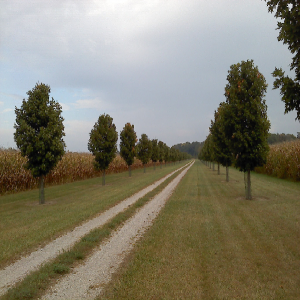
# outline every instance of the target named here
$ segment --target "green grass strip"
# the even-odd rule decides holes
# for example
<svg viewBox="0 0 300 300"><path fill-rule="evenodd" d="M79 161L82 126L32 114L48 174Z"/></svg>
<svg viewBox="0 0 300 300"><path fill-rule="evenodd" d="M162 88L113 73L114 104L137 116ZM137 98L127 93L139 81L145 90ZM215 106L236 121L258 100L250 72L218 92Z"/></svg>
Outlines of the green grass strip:
<svg viewBox="0 0 300 300"><path fill-rule="evenodd" d="M109 222L100 228L95 229L85 236L77 243L76 243L72 249L61 254L50 262L45 264L38 270L31 273L22 281L12 288L4 295L0 299L3 300L12 300L37 299L44 293L46 289L58 279L65 274L69 273L71 268L82 261L91 254L95 247L99 245L104 239L109 237L113 230L120 226L134 214L138 208L142 207L147 202L166 187L178 174L178 171L159 186L132 205L125 211L120 213Z"/></svg>

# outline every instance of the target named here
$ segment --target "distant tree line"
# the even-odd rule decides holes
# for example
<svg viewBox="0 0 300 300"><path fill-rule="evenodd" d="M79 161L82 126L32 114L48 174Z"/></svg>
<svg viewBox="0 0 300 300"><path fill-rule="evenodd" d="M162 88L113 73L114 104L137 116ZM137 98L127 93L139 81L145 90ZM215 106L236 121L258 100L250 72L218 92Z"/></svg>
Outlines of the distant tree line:
<svg viewBox="0 0 300 300"><path fill-rule="evenodd" d="M174 145L175 149L177 149L181 152L187 153L188 154L195 158L197 158L199 154L201 148L203 147L204 143L205 142L195 142L189 143L191 142L184 142L186 143L182 143Z"/></svg>
<svg viewBox="0 0 300 300"><path fill-rule="evenodd" d="M268 138L268 144L270 144L270 145L279 143L291 141L296 139L296 136L292 134L288 134L280 133L282 134L276 133L278 134L269 133Z"/></svg>

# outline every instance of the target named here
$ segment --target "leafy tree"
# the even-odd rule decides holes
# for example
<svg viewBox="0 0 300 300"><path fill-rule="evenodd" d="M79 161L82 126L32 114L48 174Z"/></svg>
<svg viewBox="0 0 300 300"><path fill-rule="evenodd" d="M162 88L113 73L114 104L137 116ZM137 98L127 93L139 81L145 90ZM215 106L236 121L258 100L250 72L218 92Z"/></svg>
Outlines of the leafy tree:
<svg viewBox="0 0 300 300"><path fill-rule="evenodd" d="M120 154L127 164L129 169L129 176L131 176L131 165L133 164L135 155L136 153L135 149L135 145L137 141L137 137L135 132L134 130L134 126L129 123L126 123L124 127L120 134Z"/></svg>
<svg viewBox="0 0 300 300"><path fill-rule="evenodd" d="M23 99L21 109L15 108L16 118L14 138L17 146L21 151L22 156L27 157L28 161L25 166L26 169L31 170L32 176L40 178L40 187L39 204L45 204L44 187L44 178L56 165L62 157L64 153L65 144L63 140L64 132L63 117L61 116L62 110L60 104L53 99L49 98L50 91L50 86L38 82L33 89L27 92L28 100Z"/></svg>
<svg viewBox="0 0 300 300"><path fill-rule="evenodd" d="M159 141L158 144L158 151L159 149L158 153L159 153L158 159L160 163L160 168L162 168L162 162L164 161L165 157L165 144L161 141Z"/></svg>
<svg viewBox="0 0 300 300"><path fill-rule="evenodd" d="M159 158L159 151L157 139L153 139L152 142L152 150L151 159L154 164L154 171L155 169L156 163Z"/></svg>
<svg viewBox="0 0 300 300"><path fill-rule="evenodd" d="M147 135L146 134L142 134L137 145L137 156L142 162L144 166L144 174L145 172L145 166L149 161L151 157L152 151L152 144L151 140L149 140Z"/></svg>
<svg viewBox="0 0 300 300"><path fill-rule="evenodd" d="M226 138L224 130L224 122L226 122L225 116L225 109L229 106L224 102L220 104L220 105L217 111L215 111L214 117L214 121L211 122L210 131L212 138L214 146L214 152L215 158L218 163L218 175L219 173L219 163L225 167L226 167L226 181L229 182L229 167L232 163L232 153L229 147L229 140Z"/></svg>
<svg viewBox="0 0 300 300"><path fill-rule="evenodd" d="M275 71L271 74L276 78L273 84L274 89L280 88L280 92L282 96L282 101L285 102L285 113L295 110L297 111L297 118L300 122L300 37L300 20L299 0L271 0L269 1L265 0L267 3L269 12L275 12L275 17L281 19L277 23L279 31L278 41L283 41L283 43L288 45L289 50L294 54L290 68L290 70L295 70L296 76L294 80L287 76L284 76L282 69L275 68Z"/></svg>
<svg viewBox="0 0 300 300"><path fill-rule="evenodd" d="M164 142L164 153L165 167L167 163L170 159L170 149Z"/></svg>
<svg viewBox="0 0 300 300"><path fill-rule="evenodd" d="M240 171L247 172L246 191L246 199L251 199L251 187L250 172L257 166L263 165L266 161L267 155L269 148L267 143L268 131L270 127L270 123L267 117L267 107L263 98L267 89L267 85L264 77L254 65L252 60L248 60L231 66L227 78L228 83L226 84L225 91L226 101L228 105L224 111L223 125L226 139L229 140L229 146L235 158L235 165Z"/></svg>
<svg viewBox="0 0 300 300"><path fill-rule="evenodd" d="M175 165L175 163L178 159L179 155L179 151L180 150L176 149L173 145L170 150L170 159Z"/></svg>
<svg viewBox="0 0 300 300"><path fill-rule="evenodd" d="M96 170L100 170L103 172L102 181L102 185L105 185L105 172L109 165L113 160L116 156L117 148L118 133L117 133L115 124L113 123L113 119L107 114L101 114L98 119L90 133L90 136L88 144L88 149L95 157L94 166Z"/></svg>

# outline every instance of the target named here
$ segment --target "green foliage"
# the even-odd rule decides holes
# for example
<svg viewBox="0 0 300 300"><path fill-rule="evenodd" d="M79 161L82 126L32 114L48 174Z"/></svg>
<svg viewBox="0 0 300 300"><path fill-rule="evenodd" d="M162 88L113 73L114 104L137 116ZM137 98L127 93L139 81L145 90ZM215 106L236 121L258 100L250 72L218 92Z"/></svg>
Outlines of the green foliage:
<svg viewBox="0 0 300 300"><path fill-rule="evenodd" d="M149 161L151 157L152 151L152 144L151 140L149 140L147 135L146 134L142 134L137 145L137 157L141 160L143 164L147 164Z"/></svg>
<svg viewBox="0 0 300 300"><path fill-rule="evenodd" d="M278 40L288 45L289 50L294 54L290 68L290 70L295 70L296 76L294 80L284 75L282 69L275 68L275 71L271 74L276 78L274 82L274 89L280 88L283 102L285 102L285 113L295 110L297 111L297 118L300 122L300 42L299 35L300 37L299 6L299 2L296 0L272 0L268 1L266 0L270 12L275 12L275 17L281 20L277 22L279 33Z"/></svg>
<svg viewBox="0 0 300 300"><path fill-rule="evenodd" d="M235 158L235 166L241 171L247 171L254 170L255 167L263 165L266 161L267 155L269 148L267 143L268 131L270 127L270 123L267 117L267 107L263 98L267 89L267 85L264 77L254 65L252 60L248 60L231 66L227 78L228 82L225 88L225 93L227 105L223 112L223 122L225 136L229 143L229 147Z"/></svg>
<svg viewBox="0 0 300 300"><path fill-rule="evenodd" d="M164 161L165 157L165 144L161 141L159 141L158 144L158 155L159 153L158 158L159 162L162 163Z"/></svg>
<svg viewBox="0 0 300 300"><path fill-rule="evenodd" d="M155 162L159 159L159 152L157 139L153 139L152 142L152 150L151 159L154 163Z"/></svg>
<svg viewBox="0 0 300 300"><path fill-rule="evenodd" d="M23 99L21 109L15 108L16 118L14 138L18 148L20 149L22 156L27 157L28 160L24 168L31 170L33 176L36 177L46 176L56 165L62 157L64 153L65 144L63 140L64 130L63 119L61 115L62 110L60 104L53 99L49 100L50 87L42 83L37 83L33 89L27 92L28 100Z"/></svg>
<svg viewBox="0 0 300 300"><path fill-rule="evenodd" d="M210 134L211 132L211 143L213 143L214 149L214 157L216 161L216 162L220 163L224 166L230 166L232 163L232 153L229 147L229 141L226 137L225 135L223 123L224 121L225 110L227 106L225 102L221 103L217 111L215 111L214 117L214 121L211 121Z"/></svg>
<svg viewBox="0 0 300 300"><path fill-rule="evenodd" d="M180 153L178 149L176 149L173 145L170 150L170 159L172 162L176 162L179 158L179 153Z"/></svg>
<svg viewBox="0 0 300 300"><path fill-rule="evenodd" d="M189 143L191 142L185 142L187 143L183 143L174 145L174 147L180 151L180 152L184 152L189 154L193 157L198 157L200 150L202 147L204 143L205 142L195 142Z"/></svg>
<svg viewBox="0 0 300 300"><path fill-rule="evenodd" d="M113 119L107 114L101 114L90 133L90 138L88 144L88 150L95 156L95 160L94 165L95 169L105 171L116 156L117 148L117 143L118 135L115 124L113 123Z"/></svg>
<svg viewBox="0 0 300 300"><path fill-rule="evenodd" d="M128 166L130 166L133 164L135 155L136 153L135 149L135 145L137 141L137 137L135 132L134 130L134 126L129 123L126 123L124 127L120 134L120 153L121 157L125 160Z"/></svg>
<svg viewBox="0 0 300 300"><path fill-rule="evenodd" d="M200 160L207 161L211 162L215 160L214 149L214 147L212 138L212 134L210 133L207 137L205 141L204 142L203 146L200 151L198 157Z"/></svg>
<svg viewBox="0 0 300 300"><path fill-rule="evenodd" d="M275 134L269 133L268 138L268 144L270 145L285 142L296 140L296 136L292 134L283 134L285 133L278 134L280 133Z"/></svg>

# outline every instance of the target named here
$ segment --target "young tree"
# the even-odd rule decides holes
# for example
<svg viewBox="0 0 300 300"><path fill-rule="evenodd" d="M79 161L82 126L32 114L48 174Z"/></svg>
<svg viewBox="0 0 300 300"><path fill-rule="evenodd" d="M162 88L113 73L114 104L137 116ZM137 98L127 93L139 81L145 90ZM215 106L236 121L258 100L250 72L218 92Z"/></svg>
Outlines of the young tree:
<svg viewBox="0 0 300 300"><path fill-rule="evenodd" d="M257 166L263 165L266 161L267 155L269 148L267 143L268 133L270 127L270 123L267 117L267 107L263 98L267 89L267 85L264 77L254 65L252 60L248 60L231 66L227 78L228 82L225 88L225 93L226 101L228 105L224 111L224 130L226 138L229 142L230 149L235 158L235 165L240 171L247 172L246 191L246 199L251 199L251 187L250 172Z"/></svg>
<svg viewBox="0 0 300 300"><path fill-rule="evenodd" d="M121 157L125 160L128 166L129 170L129 177L131 177L131 165L133 164L135 155L136 153L135 149L135 145L137 141L137 137L135 132L134 130L134 126L129 123L126 123L124 127L120 134L120 153Z"/></svg>
<svg viewBox="0 0 300 300"><path fill-rule="evenodd" d="M161 141L159 141L158 144L158 159L160 163L160 168L162 168L162 162L164 161L165 157L165 152L164 143Z"/></svg>
<svg viewBox="0 0 300 300"><path fill-rule="evenodd" d="M152 144L151 140L149 140L147 135L146 134L142 134L137 145L137 157L142 161L144 168L144 174L145 172L145 166L149 161L151 157L152 151Z"/></svg>
<svg viewBox="0 0 300 300"><path fill-rule="evenodd" d="M64 132L63 117L61 116L62 110L60 104L53 99L49 100L50 86L38 82L33 89L27 92L28 100L23 99L21 109L15 108L16 118L14 138L17 146L21 151L22 156L28 157L28 161L25 166L26 169L31 170L33 177L39 177L40 181L39 190L40 190L39 201L40 205L45 203L44 188L44 178L56 165L62 157L64 153L65 144L63 140Z"/></svg>
<svg viewBox="0 0 300 300"><path fill-rule="evenodd" d="M170 159L175 165L175 163L178 159L179 155L179 151L180 150L176 149L173 145L170 150Z"/></svg>
<svg viewBox="0 0 300 300"><path fill-rule="evenodd" d="M170 149L164 142L164 153L165 167L167 163L170 159Z"/></svg>
<svg viewBox="0 0 300 300"><path fill-rule="evenodd" d="M232 153L229 147L229 142L226 138L224 130L224 122L226 122L225 111L227 107L227 103L222 102L219 107L217 111L215 111L214 117L214 121L211 122L210 131L215 149L214 150L215 158L218 163L218 175L219 173L219 163L225 167L226 167L226 181L229 182L229 167L232 163Z"/></svg>
<svg viewBox="0 0 300 300"><path fill-rule="evenodd" d="M113 119L107 114L101 114L98 119L90 133L90 136L88 144L88 149L95 157L94 166L96 170L100 170L103 172L102 181L102 185L105 185L105 172L109 165L116 156L117 148L118 133L117 133L115 124L113 123Z"/></svg>
<svg viewBox="0 0 300 300"><path fill-rule="evenodd" d="M151 159L154 164L154 171L155 169L157 160L159 159L159 152L157 139L154 139L150 142L152 142L152 150Z"/></svg>
<svg viewBox="0 0 300 300"><path fill-rule="evenodd" d="M297 112L297 118L300 122L300 37L300 24L299 17L300 19L299 1L293 0L265 0L267 3L269 12L275 12L275 17L281 20L277 23L279 31L278 41L283 41L283 43L288 45L289 50L294 54L290 68L290 70L294 70L296 74L295 80L285 75L282 69L275 68L275 71L271 74L276 78L273 84L274 89L280 88L283 103L285 101L285 114L295 109Z"/></svg>

